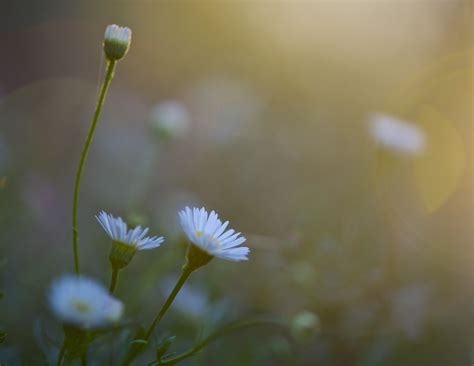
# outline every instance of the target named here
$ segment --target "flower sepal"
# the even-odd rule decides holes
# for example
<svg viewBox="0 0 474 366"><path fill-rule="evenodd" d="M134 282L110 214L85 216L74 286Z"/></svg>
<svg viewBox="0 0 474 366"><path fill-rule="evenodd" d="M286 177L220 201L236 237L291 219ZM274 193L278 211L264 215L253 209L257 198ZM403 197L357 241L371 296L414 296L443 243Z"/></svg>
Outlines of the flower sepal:
<svg viewBox="0 0 474 366"><path fill-rule="evenodd" d="M186 257L186 262L183 267L183 271L187 271L192 272L205 265L211 261L214 257L198 247L194 244L190 243L187 250Z"/></svg>
<svg viewBox="0 0 474 366"><path fill-rule="evenodd" d="M169 336L165 338L156 346L156 358L161 362L168 350L175 340L177 336Z"/></svg>
<svg viewBox="0 0 474 366"><path fill-rule="evenodd" d="M130 262L137 251L136 247L129 245L119 241L113 240L111 249L109 257L110 262L114 270L120 270L126 267Z"/></svg>
<svg viewBox="0 0 474 366"><path fill-rule="evenodd" d="M121 27L117 25L113 24L107 27L105 33L103 46L104 52L108 60L113 62L122 59L127 53L129 49L131 41L131 30L126 27Z"/></svg>

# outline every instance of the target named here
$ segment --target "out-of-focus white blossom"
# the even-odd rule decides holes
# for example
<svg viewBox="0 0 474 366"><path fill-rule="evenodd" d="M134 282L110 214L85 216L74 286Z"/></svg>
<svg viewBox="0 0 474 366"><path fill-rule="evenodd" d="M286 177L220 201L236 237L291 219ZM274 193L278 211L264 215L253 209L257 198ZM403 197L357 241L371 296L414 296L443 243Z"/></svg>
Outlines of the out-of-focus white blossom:
<svg viewBox="0 0 474 366"><path fill-rule="evenodd" d="M189 132L191 125L191 120L189 112L183 103L173 100L167 100L158 104L152 109L151 116L151 120L152 126L156 132L162 136L166 137L179 138L183 137Z"/></svg>
<svg viewBox="0 0 474 366"><path fill-rule="evenodd" d="M299 341L303 342L308 341L315 336L320 329L320 320L318 316L312 312L308 311L301 311L294 316L291 322L290 327L291 333L294 338Z"/></svg>
<svg viewBox="0 0 474 366"><path fill-rule="evenodd" d="M376 142L391 150L404 154L411 155L416 155L422 153L425 147L426 141L426 137L424 131L417 126L409 122L403 121L391 116L377 113L372 116L369 121L369 132Z"/></svg>
<svg viewBox="0 0 474 366"><path fill-rule="evenodd" d="M54 281L49 292L49 304L54 314L63 322L67 324L71 324L84 329L98 328L109 325L119 320L123 311L123 304L118 300L110 295L106 289L90 278L66 275Z"/></svg>

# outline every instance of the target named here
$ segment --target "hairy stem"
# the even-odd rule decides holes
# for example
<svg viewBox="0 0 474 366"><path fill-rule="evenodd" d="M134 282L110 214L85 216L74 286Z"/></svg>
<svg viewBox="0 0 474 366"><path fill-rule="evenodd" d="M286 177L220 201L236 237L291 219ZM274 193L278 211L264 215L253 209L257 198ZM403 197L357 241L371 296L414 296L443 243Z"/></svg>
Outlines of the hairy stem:
<svg viewBox="0 0 474 366"><path fill-rule="evenodd" d="M157 326L173 302L182 287L192 272L187 266L184 266L181 274L172 291L152 322L148 328L142 340L148 341ZM146 344L134 344L129 352L127 356L121 366L128 366L133 360L137 356L143 351Z"/></svg>
<svg viewBox="0 0 474 366"><path fill-rule="evenodd" d="M77 213L80 183L85 162L97 123L101 113L107 91L114 74L114 71L116 63L115 61L108 61L106 75L101 90L94 115L93 116L91 124L81 155L80 161L76 173L73 198L72 219L73 242L74 262L75 273L80 274L78 251L78 240L77 217Z"/></svg>
<svg viewBox="0 0 474 366"><path fill-rule="evenodd" d="M110 288L109 286L109 291L112 295L114 291L117 283L119 272L119 270L117 269L112 269L111 279Z"/></svg>
<svg viewBox="0 0 474 366"><path fill-rule="evenodd" d="M159 323L171 305L174 300L187 279L191 273L189 270L183 269L182 273L174 287L172 291L151 324L150 324L145 335L145 339L148 340L156 327Z"/></svg>

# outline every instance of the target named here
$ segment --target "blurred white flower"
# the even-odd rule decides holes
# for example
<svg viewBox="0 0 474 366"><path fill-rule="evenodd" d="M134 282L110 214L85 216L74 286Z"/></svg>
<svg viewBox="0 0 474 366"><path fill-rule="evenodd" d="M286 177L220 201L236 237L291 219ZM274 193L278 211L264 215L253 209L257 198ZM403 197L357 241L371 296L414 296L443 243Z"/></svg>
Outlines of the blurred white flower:
<svg viewBox="0 0 474 366"><path fill-rule="evenodd" d="M131 31L128 27L123 27L113 24L108 26L107 27L104 36L104 43L103 45L104 51L108 59L114 61L118 60L124 57L128 51L131 41Z"/></svg>
<svg viewBox="0 0 474 366"><path fill-rule="evenodd" d="M169 101L164 101L156 105L151 112L152 127L161 135L165 137L181 138L187 134L191 125L191 119L188 111L184 104L178 101L168 100Z"/></svg>
<svg viewBox="0 0 474 366"><path fill-rule="evenodd" d="M49 303L51 308L55 315L65 323L74 325L86 329L103 327L119 320L123 311L123 304L118 300L111 296L105 288L93 280L86 277L81 277L66 275L53 282L49 294Z"/></svg>
<svg viewBox="0 0 474 366"><path fill-rule="evenodd" d="M290 330L293 337L297 340L301 342L309 341L319 332L320 328L320 320L317 314L309 311L302 311L294 316L290 324Z"/></svg>
<svg viewBox="0 0 474 366"><path fill-rule="evenodd" d="M411 155L421 154L425 147L426 139L424 131L417 126L411 123L403 121L391 116L383 114L374 114L369 121L369 132L376 142L383 145L387 148L404 154Z"/></svg>
<svg viewBox="0 0 474 366"><path fill-rule="evenodd" d="M213 210L209 215L203 206L201 209L195 208L191 209L188 207L179 212L180 223L182 228L191 242L211 256L219 257L231 261L239 261L248 260L247 256L250 248L238 246L246 241L246 237L239 237L240 232L237 233L232 229L226 231L229 222L222 223L217 214Z"/></svg>
<svg viewBox="0 0 474 366"><path fill-rule="evenodd" d="M144 250L153 249L159 247L164 240L164 237L145 237L149 230L148 228L141 229L143 228L141 226L137 226L133 229L128 229L127 225L120 216L116 218L106 212L102 211L95 217L104 230L112 240L135 248L138 250Z"/></svg>

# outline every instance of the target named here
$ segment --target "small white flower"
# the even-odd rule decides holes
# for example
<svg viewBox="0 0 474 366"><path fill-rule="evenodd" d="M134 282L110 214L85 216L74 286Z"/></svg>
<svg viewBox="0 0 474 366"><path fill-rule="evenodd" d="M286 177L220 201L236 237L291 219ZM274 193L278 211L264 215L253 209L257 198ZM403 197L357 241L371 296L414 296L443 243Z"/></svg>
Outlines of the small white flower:
<svg viewBox="0 0 474 366"><path fill-rule="evenodd" d="M130 43L131 37L131 29L127 27L122 27L115 24L112 24L107 26L104 36L105 41L115 41L124 43L128 45Z"/></svg>
<svg viewBox="0 0 474 366"><path fill-rule="evenodd" d="M117 61L123 58L127 53L129 49L131 42L131 35L132 33L130 29L126 27L121 27L115 24L107 26L104 36L104 41L103 48L107 58L111 61Z"/></svg>
<svg viewBox="0 0 474 366"><path fill-rule="evenodd" d="M48 298L50 306L55 315L65 323L72 324L84 329L101 327L106 326L120 319L123 311L123 304L118 300L111 296L105 288L93 280L86 277L81 277L66 275L54 281L50 289Z"/></svg>
<svg viewBox="0 0 474 366"><path fill-rule="evenodd" d="M384 114L374 114L369 121L369 131L373 138L379 143L392 150L406 154L413 155L421 153L425 147L425 132L415 125Z"/></svg>
<svg viewBox="0 0 474 366"><path fill-rule="evenodd" d="M115 217L103 211L101 211L96 217L99 223L107 234L113 240L134 248L138 250L144 250L153 249L159 247L164 240L164 237L145 237L149 230L148 228L142 228L141 226L137 226L133 229L128 229L127 224L123 221L121 217Z"/></svg>
<svg viewBox="0 0 474 366"><path fill-rule="evenodd" d="M248 260L247 255L250 249L246 247L239 247L239 245L245 242L246 238L241 236L232 229L226 231L229 222L222 223L217 214L213 210L209 215L203 206L201 209L195 208L191 209L188 207L179 212L179 217L181 226L190 241L198 247L210 255L233 261L239 261Z"/></svg>

